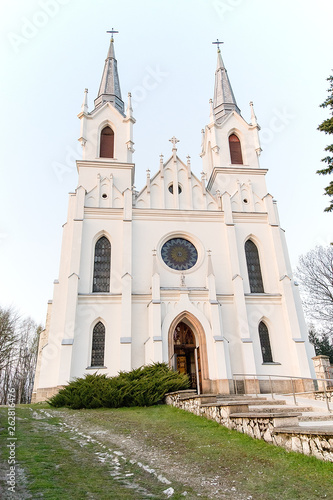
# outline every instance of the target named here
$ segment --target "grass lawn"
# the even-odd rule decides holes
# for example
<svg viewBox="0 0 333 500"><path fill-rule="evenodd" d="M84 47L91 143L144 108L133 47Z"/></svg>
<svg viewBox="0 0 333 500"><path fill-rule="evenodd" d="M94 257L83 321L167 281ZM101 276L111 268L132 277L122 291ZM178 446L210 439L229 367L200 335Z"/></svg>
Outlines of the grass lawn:
<svg viewBox="0 0 333 500"><path fill-rule="evenodd" d="M44 404L17 407L16 435L17 439L16 457L20 471L18 482L18 496L6 496L7 486L3 480L1 498L30 498L40 498L60 500L85 499L135 500L152 498L159 499L167 498L173 489L172 500L199 498L203 499L214 498L266 500L333 498L333 468L332 464L281 449L220 426L216 423L172 407L162 405L146 408L135 408L80 410L55 409ZM1 455L2 471L6 471L8 452L6 448L7 428L7 408L0 408L2 435Z"/></svg>

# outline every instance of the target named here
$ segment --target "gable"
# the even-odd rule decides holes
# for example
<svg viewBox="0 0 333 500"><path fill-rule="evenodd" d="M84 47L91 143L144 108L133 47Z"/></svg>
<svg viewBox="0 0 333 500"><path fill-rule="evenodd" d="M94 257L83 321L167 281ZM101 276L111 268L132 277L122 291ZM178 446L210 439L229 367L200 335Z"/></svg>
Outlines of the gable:
<svg viewBox="0 0 333 500"><path fill-rule="evenodd" d="M146 185L137 195L135 205L138 208L170 209L189 210L217 210L218 205L216 200L211 194L206 191L205 182L204 178L201 181L191 172L190 163L185 164L177 157L171 157L168 161L162 165L159 170L151 179L148 172Z"/></svg>

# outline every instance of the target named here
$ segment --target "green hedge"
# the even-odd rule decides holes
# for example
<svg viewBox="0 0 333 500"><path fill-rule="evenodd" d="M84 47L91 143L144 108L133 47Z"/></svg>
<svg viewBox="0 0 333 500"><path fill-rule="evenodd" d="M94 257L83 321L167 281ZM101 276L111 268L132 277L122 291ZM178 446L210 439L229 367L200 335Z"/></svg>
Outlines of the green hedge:
<svg viewBox="0 0 333 500"><path fill-rule="evenodd" d="M166 393L189 388L190 385L189 376L170 370L166 363L156 363L148 366L138 368L128 372L120 372L118 376L109 378L105 375L89 374L82 378L78 378L71 382L48 401L51 406L58 407L66 406L74 409L108 407L112 408L136 406L150 406L158 403L163 399Z"/></svg>

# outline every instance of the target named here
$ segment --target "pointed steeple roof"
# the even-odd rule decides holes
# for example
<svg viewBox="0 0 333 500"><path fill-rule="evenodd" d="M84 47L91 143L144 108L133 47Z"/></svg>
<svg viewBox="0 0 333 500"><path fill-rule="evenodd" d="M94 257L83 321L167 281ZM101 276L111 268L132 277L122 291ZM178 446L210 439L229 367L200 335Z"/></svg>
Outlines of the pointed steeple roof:
<svg viewBox="0 0 333 500"><path fill-rule="evenodd" d="M117 61L115 57L114 44L114 40L111 36L110 45L105 63L101 81L99 89L98 95L94 102L96 108L100 106L106 102L110 102L117 110L124 114L124 102L122 101L121 94L118 72L117 67Z"/></svg>
<svg viewBox="0 0 333 500"><path fill-rule="evenodd" d="M240 110L237 105L236 101L228 76L227 71L224 65L222 58L220 49L218 47L217 62L217 68L215 74L215 81L214 94L213 107L216 121L235 110L240 115Z"/></svg>

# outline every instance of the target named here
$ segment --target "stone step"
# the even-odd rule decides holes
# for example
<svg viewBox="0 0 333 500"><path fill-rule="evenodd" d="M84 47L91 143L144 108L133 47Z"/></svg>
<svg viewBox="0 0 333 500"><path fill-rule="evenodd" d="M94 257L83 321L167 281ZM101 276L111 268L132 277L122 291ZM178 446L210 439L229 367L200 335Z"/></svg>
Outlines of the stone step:
<svg viewBox="0 0 333 500"><path fill-rule="evenodd" d="M244 401L252 403L253 402L261 402L263 403L268 400L264 397L249 397L242 395L227 395L205 394L200 395L189 395L181 396L180 399L192 397L201 398L202 403L206 404L211 403L224 404L225 401L231 402L232 401L238 402L239 401L244 402ZM279 402L276 404L280 404Z"/></svg>
<svg viewBox="0 0 333 500"><path fill-rule="evenodd" d="M286 434L300 434L319 435L323 435L333 437L333 427L327 426L288 426L286 427L282 427L274 428L273 434L277 434L281 433Z"/></svg>
<svg viewBox="0 0 333 500"><path fill-rule="evenodd" d="M268 400L264 397L260 397L239 395L216 395L216 401L219 402L221 401L222 402L225 400L232 401L230 400L240 401L244 400L249 401L266 401Z"/></svg>
<svg viewBox="0 0 333 500"><path fill-rule="evenodd" d="M303 407L292 405L249 405L249 409L258 413L261 412L265 413L266 412L273 412L277 413L286 412L299 412L297 413L309 412L313 411L311 407Z"/></svg>
<svg viewBox="0 0 333 500"><path fill-rule="evenodd" d="M283 418L298 417L302 414L295 412L285 412L287 413L275 412L246 412L242 413L233 413L229 415L229 418L263 418L261 419L270 418Z"/></svg>
<svg viewBox="0 0 333 500"><path fill-rule="evenodd" d="M248 401L230 400L232 401L226 400L222 402L221 401L212 403L212 402L205 403L201 403L200 406L203 407L221 407L226 406L224 407L231 406L248 406L249 402Z"/></svg>
<svg viewBox="0 0 333 500"><path fill-rule="evenodd" d="M242 405L246 404L252 407L253 406L283 406L286 404L283 401L275 403L262 398L254 399L248 399L244 398L242 399L217 399L215 406L216 405L220 405L222 406L228 404L228 405L233 404L237 405L238 404L242 404Z"/></svg>
<svg viewBox="0 0 333 500"><path fill-rule="evenodd" d="M310 428L308 427L315 428L320 428L331 429L333 433L333 421L324 421L317 420L313 421L299 422L299 426L303 428Z"/></svg>
<svg viewBox="0 0 333 500"><path fill-rule="evenodd" d="M170 392L165 395L171 394L170 395L178 394L183 396L184 395L191 395L192 397L196 395L197 393L198 392L194 389L185 389L187 390L182 390Z"/></svg>
<svg viewBox="0 0 333 500"><path fill-rule="evenodd" d="M283 400L270 400L258 398L259 399L253 399L247 400L249 406L285 406L286 404L287 403Z"/></svg>
<svg viewBox="0 0 333 500"><path fill-rule="evenodd" d="M304 412L300 418L299 419L300 422L314 422L312 421L321 422L319 421L328 422L332 422L333 425L333 414L331 413L316 412L315 410L311 412Z"/></svg>

